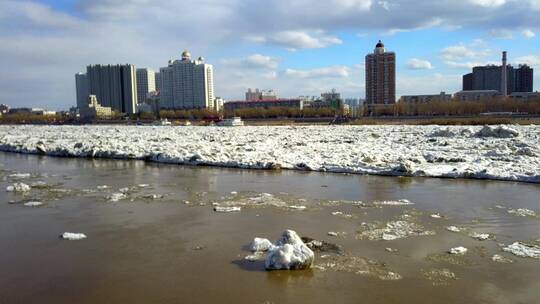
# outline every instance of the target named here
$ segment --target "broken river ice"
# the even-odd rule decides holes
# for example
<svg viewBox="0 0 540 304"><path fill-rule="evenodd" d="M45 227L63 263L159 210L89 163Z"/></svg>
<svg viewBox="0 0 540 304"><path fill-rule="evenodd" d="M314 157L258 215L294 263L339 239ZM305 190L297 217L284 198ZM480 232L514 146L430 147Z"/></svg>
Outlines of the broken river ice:
<svg viewBox="0 0 540 304"><path fill-rule="evenodd" d="M188 127L168 128L148 126L26 126L0 126L0 151L41 154L56 156L137 159L165 163L261 169L289 169L362 174L489 179L540 183L540 126L467 127L411 126L364 126L252 127L233 128L211 127Z"/></svg>

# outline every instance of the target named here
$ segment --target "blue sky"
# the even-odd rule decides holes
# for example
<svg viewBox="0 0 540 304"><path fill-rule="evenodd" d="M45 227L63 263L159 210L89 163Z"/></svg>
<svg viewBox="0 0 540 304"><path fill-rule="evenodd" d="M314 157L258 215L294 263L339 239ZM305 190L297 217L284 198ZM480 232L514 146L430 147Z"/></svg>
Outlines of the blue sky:
<svg viewBox="0 0 540 304"><path fill-rule="evenodd" d="M511 64L526 63L538 70L540 66L540 17L540 0L440 0L435 2L419 0L329 0L325 1L303 0L195 0L173 1L141 0L0 0L0 69L10 72L0 74L0 102L16 106L36 106L63 110L75 104L74 73L85 70L87 64L129 63L157 70L170 59L178 58L184 49L189 49L194 56L204 56L207 62L214 65L216 94L227 99L241 99L247 88L275 89L281 97L295 97L301 95L317 95L334 87L346 97L364 97L364 58L381 38L389 50L397 53L397 94L428 94L443 91L454 93L461 88L461 76L475 65L500 62L501 50L508 50ZM535 90L540 88L540 78L535 78Z"/></svg>

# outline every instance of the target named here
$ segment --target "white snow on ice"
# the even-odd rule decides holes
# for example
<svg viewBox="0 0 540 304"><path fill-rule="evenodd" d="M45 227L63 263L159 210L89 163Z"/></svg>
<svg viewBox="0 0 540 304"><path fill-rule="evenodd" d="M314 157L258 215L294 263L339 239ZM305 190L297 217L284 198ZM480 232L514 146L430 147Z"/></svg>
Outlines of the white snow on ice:
<svg viewBox="0 0 540 304"><path fill-rule="evenodd" d="M332 172L402 176L416 176L491 179L540 183L540 126L511 126L487 127L455 126L450 127L430 126L322 126L248 127L234 128L216 127L164 128L152 126L54 126L6 125L0 127L0 151L42 154L59 156L137 159L166 163L264 169L275 168ZM47 143L46 151L40 151L39 146L43 142Z"/></svg>
<svg viewBox="0 0 540 304"><path fill-rule="evenodd" d="M520 257L526 257L540 259L540 246L534 245L525 244L520 242L516 242L504 248L503 247L503 251L512 253L513 254Z"/></svg>

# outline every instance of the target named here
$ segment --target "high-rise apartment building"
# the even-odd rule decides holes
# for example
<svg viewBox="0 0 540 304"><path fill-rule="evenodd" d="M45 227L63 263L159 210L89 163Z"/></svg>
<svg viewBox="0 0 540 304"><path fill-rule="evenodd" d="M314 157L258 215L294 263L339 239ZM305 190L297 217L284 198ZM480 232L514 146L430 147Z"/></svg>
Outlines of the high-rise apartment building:
<svg viewBox="0 0 540 304"><path fill-rule="evenodd" d="M160 69L161 86L160 89L160 108L181 109L208 108L214 108L214 102L213 66L205 63L201 56L196 60L191 60L191 54L187 51L183 51L181 60L169 61L168 66Z"/></svg>
<svg viewBox="0 0 540 304"><path fill-rule="evenodd" d="M527 65L519 65L519 67L514 69L513 77L514 79L514 85L513 92L533 92L534 72L532 68Z"/></svg>
<svg viewBox="0 0 540 304"><path fill-rule="evenodd" d="M76 75L75 73L76 90L77 108L81 108L85 107L88 103L89 93L88 82L86 73L77 73Z"/></svg>
<svg viewBox="0 0 540 304"><path fill-rule="evenodd" d="M161 74L159 72L155 72L155 87L156 91L161 91Z"/></svg>
<svg viewBox="0 0 540 304"><path fill-rule="evenodd" d="M517 69L510 65L506 64L506 51L503 54L503 62L501 66L494 65L480 66L474 67L473 72L463 76L463 91L467 91L496 90L507 96L515 92L533 92L533 69L526 65L520 65Z"/></svg>
<svg viewBox="0 0 540 304"><path fill-rule="evenodd" d="M377 105L384 105L395 104L396 96L396 54L393 52L387 52L383 43L379 40L373 53L367 55L365 59L366 61L365 67L366 71L366 103L371 110Z"/></svg>
<svg viewBox="0 0 540 304"><path fill-rule="evenodd" d="M136 69L137 83L137 91L138 103L145 103L148 93L151 92L156 91L156 87L155 72L146 68L142 69Z"/></svg>
<svg viewBox="0 0 540 304"><path fill-rule="evenodd" d="M102 106L107 107L111 107L112 109L123 113L132 114L136 113L137 95L137 84L136 69L134 65L101 65L91 65L87 66L88 94L96 96Z"/></svg>

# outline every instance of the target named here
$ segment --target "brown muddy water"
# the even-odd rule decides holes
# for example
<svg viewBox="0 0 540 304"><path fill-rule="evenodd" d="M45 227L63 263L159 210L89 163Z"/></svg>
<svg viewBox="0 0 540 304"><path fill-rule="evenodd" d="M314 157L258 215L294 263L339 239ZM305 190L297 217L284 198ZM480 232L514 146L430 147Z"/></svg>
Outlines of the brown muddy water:
<svg viewBox="0 0 540 304"><path fill-rule="evenodd" d="M540 303L540 259L519 257L502 251L502 246L518 241L537 241L540 237L540 218L536 216L518 216L508 211L521 208L540 212L540 185L486 181L382 177L294 172L253 171L151 164L135 161L71 159L0 153L0 303ZM293 229L301 235L340 245L343 253L317 253L314 267L308 271L264 271L264 261L246 261L247 246L254 237L265 237L275 241L285 229ZM380 228L396 219L415 224L409 237L389 241L381 240ZM35 185L28 193L8 193L3 189L16 182ZM243 206L239 213L215 213L211 203ZM89 238L79 241L62 240L57 236L66 231L85 233ZM373 202L408 199L414 205L396 206L377 205ZM463 256L449 255L447 250L462 245L470 250ZM490 233L490 240L478 241L468 235L473 232ZM125 188L126 197L114 203L107 198ZM494 254L510 259L512 263L493 262ZM44 202L42 207L23 206L28 201ZM447 226L459 226L463 232L449 232ZM305 210L294 209L289 206L306 206ZM327 232L337 232L338 236L329 236ZM21 177L15 173L31 173Z"/></svg>

